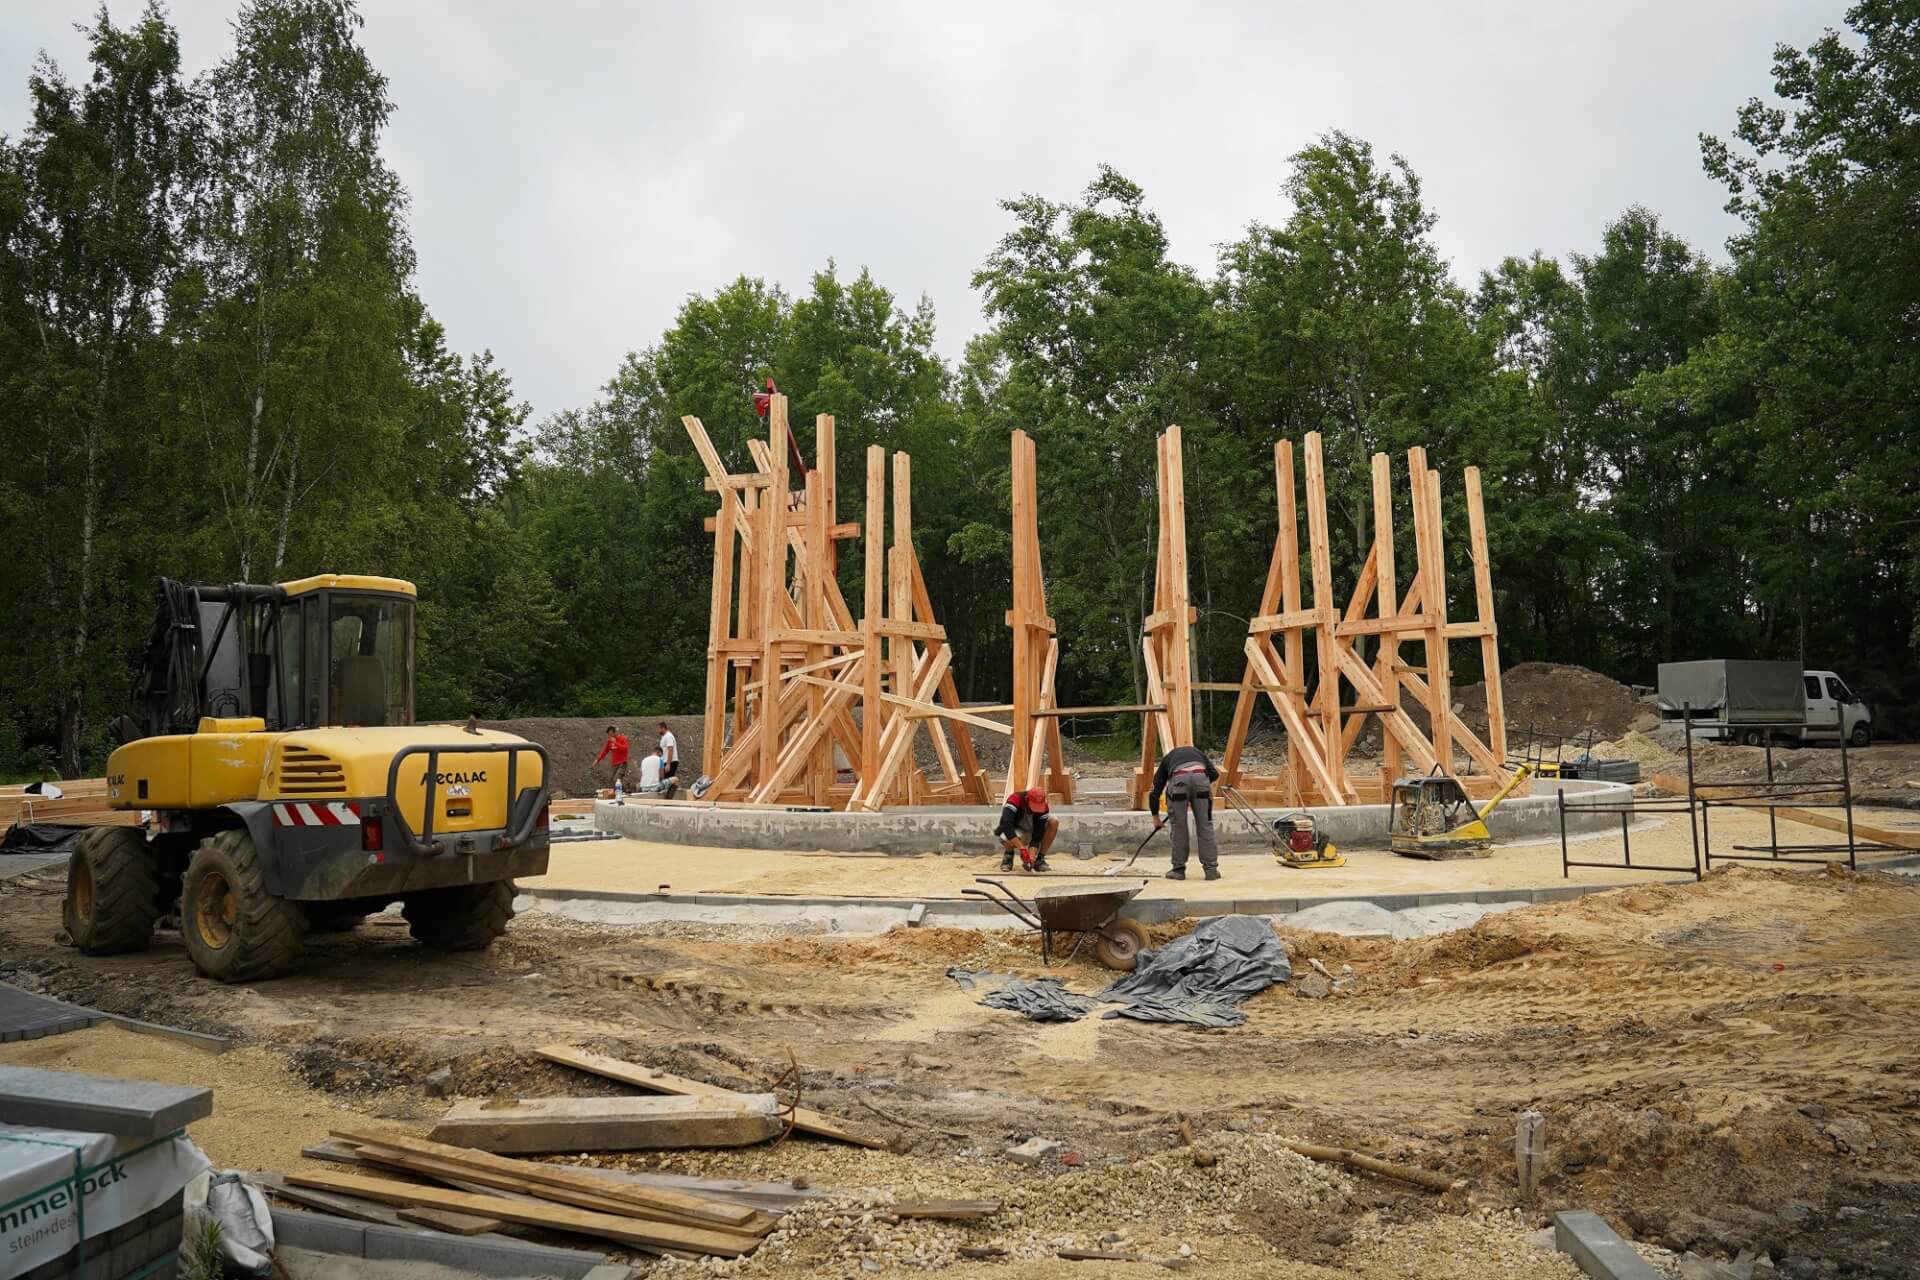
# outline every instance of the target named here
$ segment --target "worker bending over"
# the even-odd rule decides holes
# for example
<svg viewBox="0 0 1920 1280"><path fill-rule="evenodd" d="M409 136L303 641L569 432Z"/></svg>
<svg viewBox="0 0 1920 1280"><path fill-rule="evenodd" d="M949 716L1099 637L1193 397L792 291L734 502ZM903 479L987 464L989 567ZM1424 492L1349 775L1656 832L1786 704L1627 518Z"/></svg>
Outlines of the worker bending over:
<svg viewBox="0 0 1920 1280"><path fill-rule="evenodd" d="M1013 870L1015 851L1021 846L1019 837L1023 832L1028 836L1027 845L1034 853L1033 871L1042 872L1049 870L1046 856L1059 831L1058 819L1051 817L1045 788L1034 787L1024 791L1016 791L1010 794L1003 805L995 833L1002 843L1004 854L1000 869L1004 872Z"/></svg>
<svg viewBox="0 0 1920 1280"><path fill-rule="evenodd" d="M1148 808L1156 831L1164 824L1160 816L1160 802L1164 792L1172 820L1172 867L1165 878L1184 881L1189 853L1187 815L1191 809L1198 845L1199 857L1206 881L1219 880L1218 855L1212 816L1211 784L1218 778L1218 770L1197 746L1176 746L1161 758L1155 774Z"/></svg>

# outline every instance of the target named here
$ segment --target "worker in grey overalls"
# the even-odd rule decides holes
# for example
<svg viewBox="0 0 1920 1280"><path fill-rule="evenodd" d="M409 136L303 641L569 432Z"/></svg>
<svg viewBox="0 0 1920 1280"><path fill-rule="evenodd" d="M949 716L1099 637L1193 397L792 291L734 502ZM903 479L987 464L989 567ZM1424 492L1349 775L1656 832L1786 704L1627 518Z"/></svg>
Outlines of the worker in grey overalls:
<svg viewBox="0 0 1920 1280"><path fill-rule="evenodd" d="M1160 799L1165 794L1172 819L1172 868L1165 878L1183 881L1189 854L1187 816L1191 809L1201 866L1206 880L1219 880L1218 855L1213 823L1211 786L1219 773L1208 757L1195 746L1176 746L1161 759L1154 775L1149 811L1156 831L1164 824L1160 816Z"/></svg>

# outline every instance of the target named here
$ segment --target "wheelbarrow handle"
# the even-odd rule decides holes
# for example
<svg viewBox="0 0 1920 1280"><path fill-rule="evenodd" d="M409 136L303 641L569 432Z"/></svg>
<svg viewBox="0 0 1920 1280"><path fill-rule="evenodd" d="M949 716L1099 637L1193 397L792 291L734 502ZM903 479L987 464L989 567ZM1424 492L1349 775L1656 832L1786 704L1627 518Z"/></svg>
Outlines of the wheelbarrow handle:
<svg viewBox="0 0 1920 1280"><path fill-rule="evenodd" d="M1033 929L1043 931L1044 927L1036 916L1023 909L1026 905L1002 885L990 880L1012 901L1006 901L983 889L973 888L961 889L961 896L974 897L986 900Z"/></svg>

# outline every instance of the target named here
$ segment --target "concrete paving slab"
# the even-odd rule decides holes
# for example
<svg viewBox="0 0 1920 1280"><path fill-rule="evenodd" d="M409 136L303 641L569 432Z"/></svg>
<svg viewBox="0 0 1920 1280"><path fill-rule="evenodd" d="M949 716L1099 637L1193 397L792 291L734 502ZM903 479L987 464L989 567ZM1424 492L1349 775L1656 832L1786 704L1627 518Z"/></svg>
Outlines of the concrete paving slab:
<svg viewBox="0 0 1920 1280"><path fill-rule="evenodd" d="M107 1020L105 1015L57 1000L33 994L0 982L0 1043L38 1038L97 1025Z"/></svg>
<svg viewBox="0 0 1920 1280"><path fill-rule="evenodd" d="M632 1268L620 1267L612 1273L598 1269L612 1265L602 1253L533 1244L490 1242L425 1230L414 1230L357 1222L304 1211L276 1207L271 1210L277 1244L327 1254L378 1261L427 1261L481 1276L518 1277L533 1275L562 1277L569 1280L633 1275Z"/></svg>
<svg viewBox="0 0 1920 1280"><path fill-rule="evenodd" d="M180 1129L211 1114L214 1094L210 1089L0 1065L0 1123L40 1126L139 1138L155 1138Z"/></svg>

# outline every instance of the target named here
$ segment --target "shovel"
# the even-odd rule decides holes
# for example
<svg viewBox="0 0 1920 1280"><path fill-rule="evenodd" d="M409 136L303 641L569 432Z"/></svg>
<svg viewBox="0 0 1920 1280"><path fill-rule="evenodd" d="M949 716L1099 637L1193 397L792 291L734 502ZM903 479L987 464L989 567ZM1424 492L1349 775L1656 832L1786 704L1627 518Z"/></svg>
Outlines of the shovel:
<svg viewBox="0 0 1920 1280"><path fill-rule="evenodd" d="M1113 876L1132 866L1149 841L1159 832L1160 828L1156 827L1142 840L1128 860L1123 864L1114 864L1104 869L1101 874L1105 876Z"/></svg>

